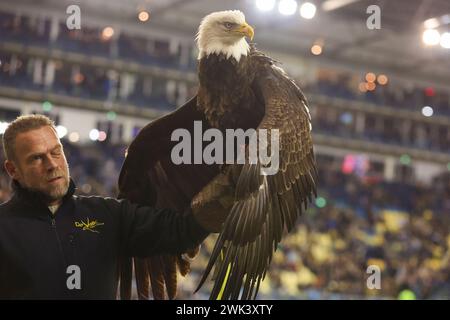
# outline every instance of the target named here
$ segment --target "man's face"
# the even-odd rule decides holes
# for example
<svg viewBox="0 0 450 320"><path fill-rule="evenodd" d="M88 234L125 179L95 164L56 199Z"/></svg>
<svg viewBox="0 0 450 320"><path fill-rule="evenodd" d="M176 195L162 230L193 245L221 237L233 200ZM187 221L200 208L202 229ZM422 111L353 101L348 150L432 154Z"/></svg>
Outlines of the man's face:
<svg viewBox="0 0 450 320"><path fill-rule="evenodd" d="M58 204L67 192L69 184L69 170L62 146L53 128L49 126L45 126L38 129L18 134L16 138L14 148L15 159L6 161L5 165L7 170L12 177L20 183L22 187L41 193L48 199L48 205Z"/></svg>

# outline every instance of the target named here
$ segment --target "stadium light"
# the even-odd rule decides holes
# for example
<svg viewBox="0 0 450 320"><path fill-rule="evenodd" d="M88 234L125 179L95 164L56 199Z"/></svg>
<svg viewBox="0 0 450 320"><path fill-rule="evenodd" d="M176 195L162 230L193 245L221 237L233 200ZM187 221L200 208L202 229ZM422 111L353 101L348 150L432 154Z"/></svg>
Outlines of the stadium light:
<svg viewBox="0 0 450 320"><path fill-rule="evenodd" d="M65 137L68 131L67 128L61 125L58 125L56 128L57 134L60 139L64 137L64 135Z"/></svg>
<svg viewBox="0 0 450 320"><path fill-rule="evenodd" d="M141 22L145 22L148 21L149 17L149 13L146 11L142 11L138 13L138 18Z"/></svg>
<svg viewBox="0 0 450 320"><path fill-rule="evenodd" d="M117 116L116 112L112 111L108 111L106 116L109 121L111 121L115 120Z"/></svg>
<svg viewBox="0 0 450 320"><path fill-rule="evenodd" d="M448 32L446 32L442 34L440 40L440 44L443 48L448 49L450 49L450 33Z"/></svg>
<svg viewBox="0 0 450 320"><path fill-rule="evenodd" d="M312 19L315 15L316 11L316 7L313 3L307 2L306 2L302 4L300 8L300 16L306 19Z"/></svg>
<svg viewBox="0 0 450 320"><path fill-rule="evenodd" d="M107 134L103 131L99 131L98 141L102 142L106 140L107 136Z"/></svg>
<svg viewBox="0 0 450 320"><path fill-rule="evenodd" d="M46 112L50 112L52 108L52 104L48 101L44 101L42 104L43 111Z"/></svg>
<svg viewBox="0 0 450 320"><path fill-rule="evenodd" d="M424 21L423 24L426 29L436 29L440 27L440 26L444 26L450 24L450 14L444 14L444 15L431 18Z"/></svg>
<svg viewBox="0 0 450 320"><path fill-rule="evenodd" d="M326 199L322 197L318 197L315 202L315 203L318 208L323 208L325 207L327 203Z"/></svg>
<svg viewBox="0 0 450 320"><path fill-rule="evenodd" d="M374 91L376 88L376 84L373 82L367 82L365 85L367 91Z"/></svg>
<svg viewBox="0 0 450 320"><path fill-rule="evenodd" d="M114 34L114 29L111 27L105 27L102 32L102 38L105 40L109 40Z"/></svg>
<svg viewBox="0 0 450 320"><path fill-rule="evenodd" d="M275 6L276 1L274 0L256 0L256 7L260 10L265 12L273 10L273 9Z"/></svg>
<svg viewBox="0 0 450 320"><path fill-rule="evenodd" d="M9 124L10 123L4 122L0 122L0 134L4 134L4 133L6 130Z"/></svg>
<svg viewBox="0 0 450 320"><path fill-rule="evenodd" d="M360 92L364 93L367 92L366 83L364 82L360 82L358 86Z"/></svg>
<svg viewBox="0 0 450 320"><path fill-rule="evenodd" d="M400 163L403 165L410 165L411 163L411 158L408 154L404 154L402 155L401 155L400 159Z"/></svg>
<svg viewBox="0 0 450 320"><path fill-rule="evenodd" d="M322 52L323 51L321 46L317 44L316 44L311 47L311 53L314 55L320 55Z"/></svg>
<svg viewBox="0 0 450 320"><path fill-rule="evenodd" d="M93 141L94 141L98 140L99 136L99 130L95 129L92 129L89 134L89 138Z"/></svg>
<svg viewBox="0 0 450 320"><path fill-rule="evenodd" d="M437 30L433 29L428 29L423 32L422 39L425 45L427 45L431 46L439 44L440 40L440 34Z"/></svg>
<svg viewBox="0 0 450 320"><path fill-rule="evenodd" d="M436 18L431 18L424 21L424 25L426 29L433 29L439 27L440 24L438 19Z"/></svg>
<svg viewBox="0 0 450 320"><path fill-rule="evenodd" d="M370 72L366 74L365 77L366 81L369 82L375 82L376 78L376 75L374 73Z"/></svg>
<svg viewBox="0 0 450 320"><path fill-rule="evenodd" d="M405 289L401 291L398 296L398 300L416 300L416 295L413 290L407 289Z"/></svg>
<svg viewBox="0 0 450 320"><path fill-rule="evenodd" d="M433 115L434 111L432 107L428 106L424 106L422 109L422 114L426 117L431 117Z"/></svg>
<svg viewBox="0 0 450 320"><path fill-rule="evenodd" d="M386 85L388 82L388 77L386 75L382 74L380 74L377 78L377 82L381 85Z"/></svg>
<svg viewBox="0 0 450 320"><path fill-rule="evenodd" d="M297 9L297 2L294 0L281 0L279 3L278 8L279 12L284 15L294 15Z"/></svg>
<svg viewBox="0 0 450 320"><path fill-rule="evenodd" d="M68 138L70 142L75 143L79 141L80 137L79 138L79 133L77 132L74 132L70 133Z"/></svg>
<svg viewBox="0 0 450 320"><path fill-rule="evenodd" d="M346 125L348 125L352 123L353 121L353 115L349 112L344 112L339 118L342 123Z"/></svg>
<svg viewBox="0 0 450 320"><path fill-rule="evenodd" d="M322 3L322 9L325 11L331 11L336 10L345 6L347 6L355 2L361 1L359 0L327 0Z"/></svg>

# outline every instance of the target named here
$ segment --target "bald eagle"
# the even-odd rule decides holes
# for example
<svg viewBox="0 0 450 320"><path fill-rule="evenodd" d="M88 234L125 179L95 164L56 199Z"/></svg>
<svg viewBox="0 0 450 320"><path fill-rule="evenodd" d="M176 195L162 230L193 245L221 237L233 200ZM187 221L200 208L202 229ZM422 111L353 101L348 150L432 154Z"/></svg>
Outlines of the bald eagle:
<svg viewBox="0 0 450 320"><path fill-rule="evenodd" d="M214 267L214 283L210 299L254 299L269 266L272 256L284 233L292 230L299 216L316 195L317 175L311 133L311 123L307 101L301 90L273 60L248 43L246 37L253 39L254 29L246 23L243 12L235 10L210 13L202 20L197 34L199 87L196 95L185 104L173 112L145 126L130 145L119 178L120 195L133 201L158 207L169 207L183 212L190 206L209 201L213 199L227 207L227 214L221 215L212 210L208 221L202 221L203 225L211 225L211 231L220 232L197 290L201 287ZM229 129L277 129L279 145L279 170L274 174L260 174L263 164L259 162L231 163L174 163L170 155L177 142L171 139L174 130L183 129L194 135L195 125L199 121L205 130L213 128L223 132ZM154 299L175 298L177 288L177 269L183 276L189 271L191 258L199 251L197 247L179 256L168 255L156 256L146 259L134 258L134 266L139 298L148 298L150 283ZM121 270L121 298L129 298L131 294L132 259L123 259ZM242 149L248 159L249 142L245 141ZM216 199L224 194L223 190L228 191L228 199ZM270 142L264 146L269 149Z"/></svg>

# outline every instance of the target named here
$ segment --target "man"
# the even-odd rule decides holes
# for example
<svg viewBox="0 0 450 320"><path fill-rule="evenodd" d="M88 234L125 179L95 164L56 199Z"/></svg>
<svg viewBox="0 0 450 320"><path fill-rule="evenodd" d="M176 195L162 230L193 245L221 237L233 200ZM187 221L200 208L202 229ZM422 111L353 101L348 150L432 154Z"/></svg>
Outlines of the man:
<svg viewBox="0 0 450 320"><path fill-rule="evenodd" d="M70 178L68 166L62 145L51 120L42 115L21 116L9 125L3 136L3 145L6 159L4 166L13 181L14 194L12 199L0 206L0 298L69 299L73 298L94 299L114 299L116 295L118 271L117 262L121 256L147 256L160 253L179 253L198 244L210 233L195 220L207 209L195 208L184 214L178 214L169 210L159 210L109 198L74 196L75 186ZM79 283L70 277L77 272L80 277Z"/></svg>

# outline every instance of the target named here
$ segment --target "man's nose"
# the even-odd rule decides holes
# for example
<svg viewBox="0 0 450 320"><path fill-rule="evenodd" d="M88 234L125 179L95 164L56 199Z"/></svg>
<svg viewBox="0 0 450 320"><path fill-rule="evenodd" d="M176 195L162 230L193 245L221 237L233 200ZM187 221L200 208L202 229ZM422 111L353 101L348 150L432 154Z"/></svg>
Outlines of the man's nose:
<svg viewBox="0 0 450 320"><path fill-rule="evenodd" d="M50 156L47 156L47 159L46 164L47 170L51 170L55 169L58 165L54 158Z"/></svg>

